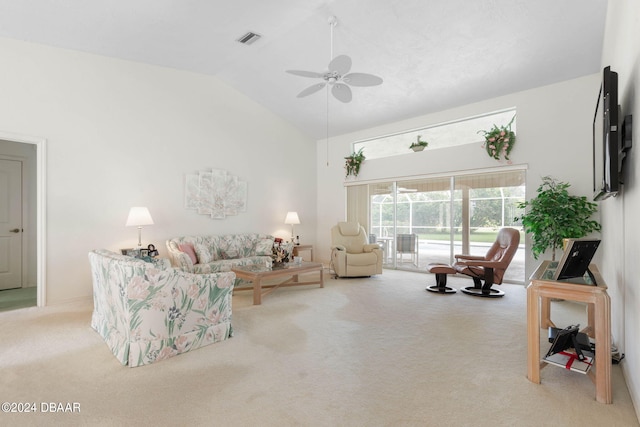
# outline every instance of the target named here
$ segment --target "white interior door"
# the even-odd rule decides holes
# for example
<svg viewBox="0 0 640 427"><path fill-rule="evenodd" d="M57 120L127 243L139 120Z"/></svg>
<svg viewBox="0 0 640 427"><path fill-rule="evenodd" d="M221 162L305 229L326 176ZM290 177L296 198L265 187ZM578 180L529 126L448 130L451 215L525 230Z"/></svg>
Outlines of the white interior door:
<svg viewBox="0 0 640 427"><path fill-rule="evenodd" d="M0 159L0 290L23 287L22 271L22 161Z"/></svg>

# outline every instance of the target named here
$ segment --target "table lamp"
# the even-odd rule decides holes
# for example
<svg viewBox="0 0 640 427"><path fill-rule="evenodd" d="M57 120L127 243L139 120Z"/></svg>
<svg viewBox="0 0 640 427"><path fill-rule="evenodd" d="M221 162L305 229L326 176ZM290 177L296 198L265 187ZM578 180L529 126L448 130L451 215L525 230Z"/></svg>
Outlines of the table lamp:
<svg viewBox="0 0 640 427"><path fill-rule="evenodd" d="M142 226L149 225L153 225L154 223L149 212L148 208L144 207L131 207L125 226L138 226L138 245L139 249L142 245L141 240L141 232Z"/></svg>
<svg viewBox="0 0 640 427"><path fill-rule="evenodd" d="M291 226L291 241L295 243L294 236L294 225L300 224L300 221L297 212L288 212L285 219L285 224L290 224Z"/></svg>

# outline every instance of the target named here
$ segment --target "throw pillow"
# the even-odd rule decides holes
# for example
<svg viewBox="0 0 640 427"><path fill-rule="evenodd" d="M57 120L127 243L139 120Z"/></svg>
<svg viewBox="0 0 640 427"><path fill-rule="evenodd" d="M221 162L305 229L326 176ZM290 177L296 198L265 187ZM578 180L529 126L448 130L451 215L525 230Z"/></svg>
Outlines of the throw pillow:
<svg viewBox="0 0 640 427"><path fill-rule="evenodd" d="M186 243L184 244L178 245L178 249L182 252L188 255L192 262L192 264L197 264L197 259L194 247L191 243Z"/></svg>
<svg viewBox="0 0 640 427"><path fill-rule="evenodd" d="M212 261L212 256L208 248L203 244L196 244L195 247L195 252L197 256L198 259L198 263L202 264L206 264Z"/></svg>
<svg viewBox="0 0 640 427"><path fill-rule="evenodd" d="M272 250L274 241L275 240L267 238L263 238L265 239L260 239L256 244L255 252L257 256L271 256L272 254Z"/></svg>

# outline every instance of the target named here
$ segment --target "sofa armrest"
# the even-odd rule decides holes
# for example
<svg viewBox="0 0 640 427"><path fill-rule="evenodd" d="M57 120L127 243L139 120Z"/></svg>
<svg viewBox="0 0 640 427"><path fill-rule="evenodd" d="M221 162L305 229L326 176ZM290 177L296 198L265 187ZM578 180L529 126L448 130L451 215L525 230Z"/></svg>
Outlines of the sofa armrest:
<svg viewBox="0 0 640 427"><path fill-rule="evenodd" d="M163 270L165 270L172 267L170 259L164 258L153 258L152 257L151 262L156 268Z"/></svg>
<svg viewBox="0 0 640 427"><path fill-rule="evenodd" d="M179 250L177 244L170 240L166 240L166 246L168 251L170 262L172 267L191 273L194 273L194 266L189 255Z"/></svg>

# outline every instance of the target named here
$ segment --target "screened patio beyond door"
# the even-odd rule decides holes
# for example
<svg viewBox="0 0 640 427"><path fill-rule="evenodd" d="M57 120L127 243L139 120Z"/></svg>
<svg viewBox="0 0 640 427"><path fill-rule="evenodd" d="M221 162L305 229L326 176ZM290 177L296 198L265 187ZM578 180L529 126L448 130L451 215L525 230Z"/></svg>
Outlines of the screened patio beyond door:
<svg viewBox="0 0 640 427"><path fill-rule="evenodd" d="M483 256L493 242L500 228L513 227L522 231L521 224L515 223L514 219L520 212L517 206L525 197L525 170L511 170L510 171L485 173L373 183L348 187L347 195L347 210L348 218L357 220L366 225L371 241L380 244L385 253L385 267L421 271L426 271L426 265L432 262L453 263L455 254L463 253ZM510 282L524 283L524 235L522 235L520 248L504 278ZM416 243L415 249L407 251L407 239Z"/></svg>

